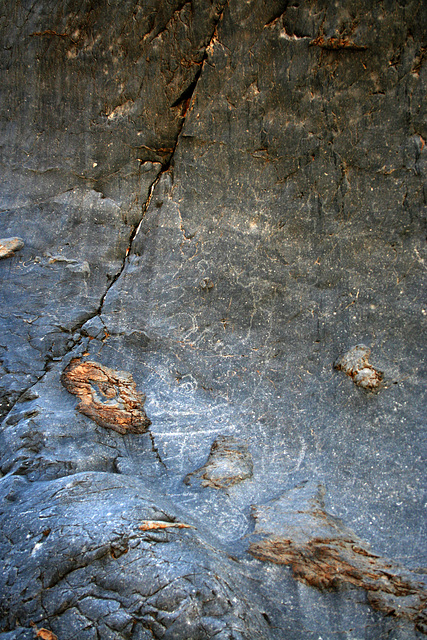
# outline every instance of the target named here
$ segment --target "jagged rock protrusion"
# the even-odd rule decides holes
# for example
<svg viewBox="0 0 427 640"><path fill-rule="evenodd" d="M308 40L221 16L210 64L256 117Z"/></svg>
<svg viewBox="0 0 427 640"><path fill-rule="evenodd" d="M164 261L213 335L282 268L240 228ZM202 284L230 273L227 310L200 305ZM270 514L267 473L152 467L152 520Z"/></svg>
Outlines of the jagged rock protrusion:
<svg viewBox="0 0 427 640"><path fill-rule="evenodd" d="M253 476L253 464L252 457L249 451L246 443L240 441L232 436L221 435L213 442L207 462L199 469L187 475L184 481L189 484L199 481L203 487L212 487L218 489L222 489L227 488Z"/></svg>
<svg viewBox="0 0 427 640"><path fill-rule="evenodd" d="M321 589L337 588L347 583L365 589L371 605L387 614L412 620L420 631L427 632L427 591L424 584L416 581L410 573L399 565L372 552L367 543L363 541L339 519L325 512L323 498L326 489L320 484L304 482L266 505L252 507L256 523L254 533L266 537L251 544L249 551L258 559L291 566L293 573L298 580Z"/></svg>
<svg viewBox="0 0 427 640"><path fill-rule="evenodd" d="M113 370L98 363L89 361L83 362L79 359L73 359L63 372L61 380L66 389L80 399L77 409L103 427L112 429L122 434L130 433L144 433L151 422L147 417L143 408L145 396L137 391L131 374L126 372Z"/></svg>

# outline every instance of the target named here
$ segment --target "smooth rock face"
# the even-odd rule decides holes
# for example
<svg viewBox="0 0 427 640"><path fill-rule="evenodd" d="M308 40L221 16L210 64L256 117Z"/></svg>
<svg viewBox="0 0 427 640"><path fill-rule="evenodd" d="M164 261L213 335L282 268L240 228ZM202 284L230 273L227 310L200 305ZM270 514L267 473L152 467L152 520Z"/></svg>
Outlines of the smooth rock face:
<svg viewBox="0 0 427 640"><path fill-rule="evenodd" d="M1 640L28 640L43 629L59 639L291 639L413 640L424 636L420 604L427 563L424 501L420 490L425 481L425 343L422 339L425 316L427 124L426 2L370 2L195 0L11 2L0 7L1 123L0 242L20 239L9 258L0 260L0 408L1 571L0 630ZM265 552L260 561L247 551L266 544L273 530L259 531L263 513L280 524L281 553L301 552L300 574ZM380 580L375 571L401 572L411 593L366 589L366 566L375 563L371 586ZM309 531L303 544L297 526L284 539L281 512L286 496L294 496L287 518L307 509ZM62 383L78 361L84 372L77 385L92 407L83 413ZM338 563L333 585L306 579L318 555ZM119 391L123 383L132 396L130 412L138 411L138 434L116 424L134 425ZM326 486L325 505L311 501L299 487ZM334 552L315 531L324 520Z"/></svg>

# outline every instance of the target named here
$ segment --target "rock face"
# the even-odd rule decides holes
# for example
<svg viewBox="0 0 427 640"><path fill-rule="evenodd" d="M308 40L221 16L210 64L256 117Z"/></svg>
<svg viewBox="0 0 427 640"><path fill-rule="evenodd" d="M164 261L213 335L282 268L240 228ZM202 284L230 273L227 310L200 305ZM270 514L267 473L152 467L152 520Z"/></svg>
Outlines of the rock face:
<svg viewBox="0 0 427 640"><path fill-rule="evenodd" d="M300 0L207 0L9 1L0 8L1 67L0 276L0 490L2 494L0 636L6 640L23 640L51 633L61 640L102 638L186 640L217 638L412 640L426 634L421 617L422 586L426 576L425 515L421 489L425 480L424 325L427 312L423 299L426 264L427 105L426 2ZM327 486L326 504L309 507L298 486ZM309 528L287 530L279 513L291 494L295 499L285 516ZM255 539L251 505L258 505ZM271 529L275 512L281 527Z"/></svg>
<svg viewBox="0 0 427 640"><path fill-rule="evenodd" d="M190 528L173 528L176 514L165 498L151 494L143 483L127 476L97 473L84 473L46 483L43 487L27 486L22 478L10 477L2 483L3 499L10 505L2 521L2 531L8 542L1 579L2 593L8 595L8 608L3 621L4 626L15 629L17 615L21 627L31 629L31 622L43 618L43 625L60 638L128 638L185 638L222 637L251 638L250 632L263 639L271 637L266 620L262 616L262 604L259 600L256 607L249 606L244 583L245 575L239 563L212 549ZM160 520L170 526L161 530L148 529L140 524L145 518ZM20 628L13 637L34 638L32 630L27 634Z"/></svg>

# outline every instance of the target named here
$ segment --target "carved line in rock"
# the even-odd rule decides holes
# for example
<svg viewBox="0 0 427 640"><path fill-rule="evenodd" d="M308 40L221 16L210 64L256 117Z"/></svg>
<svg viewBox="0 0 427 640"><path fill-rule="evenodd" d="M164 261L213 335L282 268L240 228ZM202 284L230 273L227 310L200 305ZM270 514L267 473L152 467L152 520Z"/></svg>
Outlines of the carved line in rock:
<svg viewBox="0 0 427 640"><path fill-rule="evenodd" d="M218 12L216 21L208 43L205 48L200 67L189 86L183 91L178 99L171 107L184 105L181 122L178 128L173 148L168 150L169 157L161 167L156 177L150 186L147 200L142 206L142 212L139 221L133 226L130 234L127 248L120 268L111 280L100 299L98 309L72 328L70 332L72 334L80 330L85 323L97 317L101 316L104 303L109 291L121 276L125 268L128 257L131 251L133 242L137 234L151 201L155 188L163 175L170 170L178 143L192 99L202 72L207 55L207 51L215 36L217 26L229 1L225 0ZM21 238L7 238L0 241L0 259L13 256L15 252L22 248L24 244ZM36 384L41 381L48 370L51 358L48 353L44 367L44 372L36 381L29 385L9 408L9 413L20 399ZM31 34L45 36L58 35L47 30L47 32ZM74 349L74 344L62 357L66 357ZM153 441L153 451L158 455L157 450Z"/></svg>

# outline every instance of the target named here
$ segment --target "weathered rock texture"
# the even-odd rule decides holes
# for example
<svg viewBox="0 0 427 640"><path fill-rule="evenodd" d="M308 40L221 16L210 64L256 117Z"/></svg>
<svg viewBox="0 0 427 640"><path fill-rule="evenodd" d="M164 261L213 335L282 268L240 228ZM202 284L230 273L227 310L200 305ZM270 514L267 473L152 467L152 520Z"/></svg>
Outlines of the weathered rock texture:
<svg viewBox="0 0 427 640"><path fill-rule="evenodd" d="M427 179L427 4L419 0L343 0L337 4L322 0L62 0L11 0L0 4L0 239L21 238L24 245L0 263L0 458L2 580L0 634L7 640L30 640L35 628L51 630L60 640L253 638L325 640L413 640L423 635L413 616L388 616L372 607L363 587L346 581L335 590L318 589L295 579L287 566L256 560L248 551L252 504L263 505L306 480L328 486L326 510L394 567L401 566L425 583L426 537L423 485L425 481L425 303ZM71 362L98 363L116 390L121 384L116 372L125 370L134 381L131 396L143 389L150 429L137 434L102 428L76 409L77 400L60 382ZM221 489L182 481L192 472L203 468L219 435L244 444L252 459L252 476ZM110 388L83 380L84 395L101 405L104 424L122 424L124 406ZM333 365L356 344L372 350L355 358L370 381L365 391ZM182 523L196 528L139 529L146 522ZM121 405L111 422L103 410ZM376 370L385 380L375 391Z"/></svg>
<svg viewBox="0 0 427 640"><path fill-rule="evenodd" d="M369 547L339 520L325 511L323 502L324 488L320 484L317 488L310 484L300 486L265 506L252 508L256 520L255 533L264 536L262 540L251 544L250 552L259 559L291 566L294 574L298 579L321 589L338 587L347 583L363 588L368 592L368 598L374 605L388 614L413 620L419 629L427 634L427 588L401 567L374 554Z"/></svg>
<svg viewBox="0 0 427 640"><path fill-rule="evenodd" d="M249 630L258 638L271 638L260 601L251 608L246 592L244 571L238 562L213 549L190 528L173 528L176 516L167 500L150 492L142 482L125 476L97 473L85 473L39 485L28 485L23 478L10 477L2 483L3 497L9 508L3 512L2 528L7 544L1 580L1 590L8 605L3 618L4 630L13 630L16 626L31 629L31 622L40 621L61 639L82 638L185 638L222 637L251 638ZM140 525L147 517L173 525L157 532ZM32 631L26 636L15 637L34 637ZM61 529L56 528L61 519Z"/></svg>
<svg viewBox="0 0 427 640"><path fill-rule="evenodd" d="M8 238L0 239L0 259L12 257L16 252L23 248L24 244L23 239L16 237L14 238Z"/></svg>
<svg viewBox="0 0 427 640"><path fill-rule="evenodd" d="M376 370L368 361L371 351L364 345L357 345L351 349L337 360L334 365L337 370L341 370L351 377L356 385L368 390L374 390L379 388L383 377L383 372Z"/></svg>

